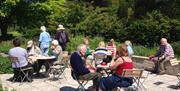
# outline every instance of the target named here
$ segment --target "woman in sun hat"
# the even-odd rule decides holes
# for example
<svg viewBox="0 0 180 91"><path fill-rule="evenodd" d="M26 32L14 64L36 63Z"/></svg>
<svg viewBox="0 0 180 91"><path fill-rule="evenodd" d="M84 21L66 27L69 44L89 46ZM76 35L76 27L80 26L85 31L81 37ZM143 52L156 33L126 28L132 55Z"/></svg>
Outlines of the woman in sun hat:
<svg viewBox="0 0 180 91"><path fill-rule="evenodd" d="M55 40L57 40L59 44L62 48L63 51L67 50L66 49L67 44L69 41L68 33L65 31L64 32L65 28L64 29L63 25L59 24L61 25L58 25L57 31L55 36Z"/></svg>

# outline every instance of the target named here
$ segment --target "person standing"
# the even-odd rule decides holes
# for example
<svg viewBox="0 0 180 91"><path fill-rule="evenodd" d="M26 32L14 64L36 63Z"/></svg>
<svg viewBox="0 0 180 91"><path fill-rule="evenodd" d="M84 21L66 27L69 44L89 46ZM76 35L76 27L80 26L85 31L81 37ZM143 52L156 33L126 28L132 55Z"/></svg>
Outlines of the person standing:
<svg viewBox="0 0 180 91"><path fill-rule="evenodd" d="M67 32L65 32L65 27L64 29L63 25L58 25L57 31L55 37L56 40L58 40L59 44L62 48L63 51L67 50L66 49L67 44L69 41L69 37Z"/></svg>
<svg viewBox="0 0 180 91"><path fill-rule="evenodd" d="M43 56L48 56L49 49L51 38L49 33L47 32L46 31L46 27L45 26L41 26L40 30L42 31L39 38L40 46L41 51Z"/></svg>

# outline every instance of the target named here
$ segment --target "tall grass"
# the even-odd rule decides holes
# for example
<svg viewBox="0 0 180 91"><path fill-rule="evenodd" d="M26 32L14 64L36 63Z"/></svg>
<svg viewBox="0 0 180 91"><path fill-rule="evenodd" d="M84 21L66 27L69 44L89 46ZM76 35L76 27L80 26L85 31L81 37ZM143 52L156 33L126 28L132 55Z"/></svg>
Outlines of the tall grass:
<svg viewBox="0 0 180 91"><path fill-rule="evenodd" d="M133 48L135 56L136 55L143 56L147 56L154 55L155 54L158 47L154 46L156 47L153 47L149 48L144 46L138 45L134 45Z"/></svg>
<svg viewBox="0 0 180 91"><path fill-rule="evenodd" d="M8 73L12 73L13 70L12 69L10 60L6 57L4 57L0 56L0 74Z"/></svg>
<svg viewBox="0 0 180 91"><path fill-rule="evenodd" d="M78 45L83 43L83 38L85 38L81 35L79 36L73 37L71 38L69 44L68 42L67 50L70 52L76 51ZM93 49L97 48L98 44L102 39L103 41L103 38L97 37L93 37L95 38L90 38L90 42L89 40L90 45L89 45L91 49Z"/></svg>

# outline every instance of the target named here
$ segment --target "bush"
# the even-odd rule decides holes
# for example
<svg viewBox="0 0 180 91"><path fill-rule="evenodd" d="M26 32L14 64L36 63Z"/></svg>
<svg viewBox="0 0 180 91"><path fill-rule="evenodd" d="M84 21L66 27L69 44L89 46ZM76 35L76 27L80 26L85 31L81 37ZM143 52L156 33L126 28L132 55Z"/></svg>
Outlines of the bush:
<svg viewBox="0 0 180 91"><path fill-rule="evenodd" d="M0 52L7 53L8 53L9 49L13 47L12 42L10 41L4 41L0 42L1 47L0 45Z"/></svg>
<svg viewBox="0 0 180 91"><path fill-rule="evenodd" d="M155 54L158 47L154 47L150 48L143 46L139 45L135 45L134 47L133 45L134 55L144 56L148 56L153 55Z"/></svg>
<svg viewBox="0 0 180 91"><path fill-rule="evenodd" d="M166 16L162 15L160 12L156 11L155 11L151 13L148 13L146 17L145 16L142 20L132 21L134 22L129 22L130 24L126 29L128 37L126 38L129 39L136 43L144 45L153 46L155 43L156 45L158 40L159 41L162 37L166 37L167 39L175 42L176 40L177 42L179 38L180 40L180 30L179 32L180 26L180 22L174 19L170 19Z"/></svg>
<svg viewBox="0 0 180 91"><path fill-rule="evenodd" d="M171 44L174 50L174 52L175 54L180 56L180 41L176 42L175 42Z"/></svg>
<svg viewBox="0 0 180 91"><path fill-rule="evenodd" d="M0 56L0 60L1 58L0 63L0 74L11 73L12 73L13 70L12 69L10 60L6 57L4 57Z"/></svg>
<svg viewBox="0 0 180 91"><path fill-rule="evenodd" d="M68 44L67 49L69 52L73 52L76 51L78 45L83 43L83 38L85 38L81 35L79 36L77 36L70 38L70 42ZM89 45L91 49L93 49L97 48L98 45L101 40L103 40L103 38L97 37L93 37L95 38L90 38L90 45Z"/></svg>

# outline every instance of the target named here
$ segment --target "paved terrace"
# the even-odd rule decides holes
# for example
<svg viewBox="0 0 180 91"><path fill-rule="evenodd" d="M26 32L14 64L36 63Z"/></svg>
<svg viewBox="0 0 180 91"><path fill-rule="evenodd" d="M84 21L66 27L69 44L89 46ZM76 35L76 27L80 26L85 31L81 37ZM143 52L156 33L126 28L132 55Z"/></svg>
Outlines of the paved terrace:
<svg viewBox="0 0 180 91"><path fill-rule="evenodd" d="M4 89L10 91L13 89L17 91L75 91L75 87L76 89L78 85L78 83L72 79L70 74L70 70L68 67L65 71L65 73L66 79L60 79L55 81L49 80L46 79L48 78L37 78L31 83L29 83L25 82L21 84L17 82L13 83L7 80L13 76L12 74L1 74L0 76L2 84ZM174 87L178 82L178 78L177 80L176 76L168 75L163 75L149 74L146 80L145 81L142 79L144 85L147 89L147 91L180 91L180 88L178 88L174 89ZM91 80L87 85L86 88L92 85L92 84ZM144 77L145 76L149 73L145 71L144 73Z"/></svg>

